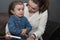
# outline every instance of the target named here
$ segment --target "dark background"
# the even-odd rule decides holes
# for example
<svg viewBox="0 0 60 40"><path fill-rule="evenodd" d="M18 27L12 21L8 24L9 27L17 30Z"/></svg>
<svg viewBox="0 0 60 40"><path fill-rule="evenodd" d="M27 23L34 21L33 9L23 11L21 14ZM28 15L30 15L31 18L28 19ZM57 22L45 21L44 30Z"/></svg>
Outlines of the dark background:
<svg viewBox="0 0 60 40"><path fill-rule="evenodd" d="M48 11L49 15L49 20L60 23L60 0L49 0L49 7ZM14 1L16 0L0 0L0 13L3 13L8 11L8 6L10 2ZM27 0L22 0L23 2L27 2ZM18 1L19 1L20 0L18 0Z"/></svg>

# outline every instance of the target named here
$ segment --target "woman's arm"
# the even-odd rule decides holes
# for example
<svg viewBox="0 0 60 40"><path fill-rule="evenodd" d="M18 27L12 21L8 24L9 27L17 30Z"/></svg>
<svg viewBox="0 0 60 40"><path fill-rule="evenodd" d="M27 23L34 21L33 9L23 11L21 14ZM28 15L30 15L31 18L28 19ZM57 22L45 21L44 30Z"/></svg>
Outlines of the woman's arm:
<svg viewBox="0 0 60 40"><path fill-rule="evenodd" d="M26 39L31 40L35 40L37 38L38 40L39 36L40 38L43 33L44 33L45 29L45 28L47 21L48 15L46 10L42 15L41 13L41 20L40 18L38 29Z"/></svg>
<svg viewBox="0 0 60 40"><path fill-rule="evenodd" d="M8 27L8 22L6 25L5 31L6 35L8 33L10 33Z"/></svg>
<svg viewBox="0 0 60 40"><path fill-rule="evenodd" d="M8 28L8 24L6 24L5 31L6 36L5 34L5 36L6 40L10 40L11 38L12 37L6 35L11 35Z"/></svg>
<svg viewBox="0 0 60 40"><path fill-rule="evenodd" d="M42 12L41 18L39 23L38 30L37 30L33 33L37 36L35 37L38 38L44 33L47 21L48 15L46 10L43 14Z"/></svg>

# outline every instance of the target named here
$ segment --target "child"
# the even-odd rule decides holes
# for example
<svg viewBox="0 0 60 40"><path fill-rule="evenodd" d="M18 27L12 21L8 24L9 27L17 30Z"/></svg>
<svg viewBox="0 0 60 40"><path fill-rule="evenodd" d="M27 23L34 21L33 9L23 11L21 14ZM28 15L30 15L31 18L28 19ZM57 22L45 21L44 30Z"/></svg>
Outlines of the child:
<svg viewBox="0 0 60 40"><path fill-rule="evenodd" d="M29 22L25 16L24 15L24 6L23 2L19 1L15 1L11 3L9 7L9 11L8 9L10 16L8 23L8 27L11 34L12 35L21 37L21 39L22 40L27 40L27 39L26 35L30 32L32 28ZM19 39L11 38L13 39L10 40L21 40Z"/></svg>

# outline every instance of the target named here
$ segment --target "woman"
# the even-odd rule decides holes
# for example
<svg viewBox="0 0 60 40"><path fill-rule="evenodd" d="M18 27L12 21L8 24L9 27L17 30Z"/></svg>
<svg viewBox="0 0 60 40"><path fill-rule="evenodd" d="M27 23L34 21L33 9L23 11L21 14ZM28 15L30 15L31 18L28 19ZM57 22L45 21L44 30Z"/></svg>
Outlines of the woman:
<svg viewBox="0 0 60 40"><path fill-rule="evenodd" d="M30 23L32 27L32 29L30 33L29 32L30 36L26 39L29 40L38 40L39 37L41 40L42 40L42 36L45 30L46 25L48 16L47 10L46 10L48 7L48 0L29 0L28 3L24 3L25 7L24 12L24 16L26 16ZM6 26L6 36L7 34L11 35L9 32L8 27L8 23ZM6 37L9 38L11 37Z"/></svg>

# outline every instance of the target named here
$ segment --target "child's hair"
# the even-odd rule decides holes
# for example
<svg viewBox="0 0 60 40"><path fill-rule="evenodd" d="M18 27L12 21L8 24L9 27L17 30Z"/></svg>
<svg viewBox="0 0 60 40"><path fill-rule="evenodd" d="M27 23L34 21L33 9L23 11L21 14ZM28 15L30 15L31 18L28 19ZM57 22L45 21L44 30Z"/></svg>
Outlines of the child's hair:
<svg viewBox="0 0 60 40"><path fill-rule="evenodd" d="M11 14L12 15L14 14L10 11L13 10L14 10L15 6L19 4L19 5L23 5L23 2L21 1L15 1L11 2L11 4L9 6L8 12L9 14L9 18Z"/></svg>

